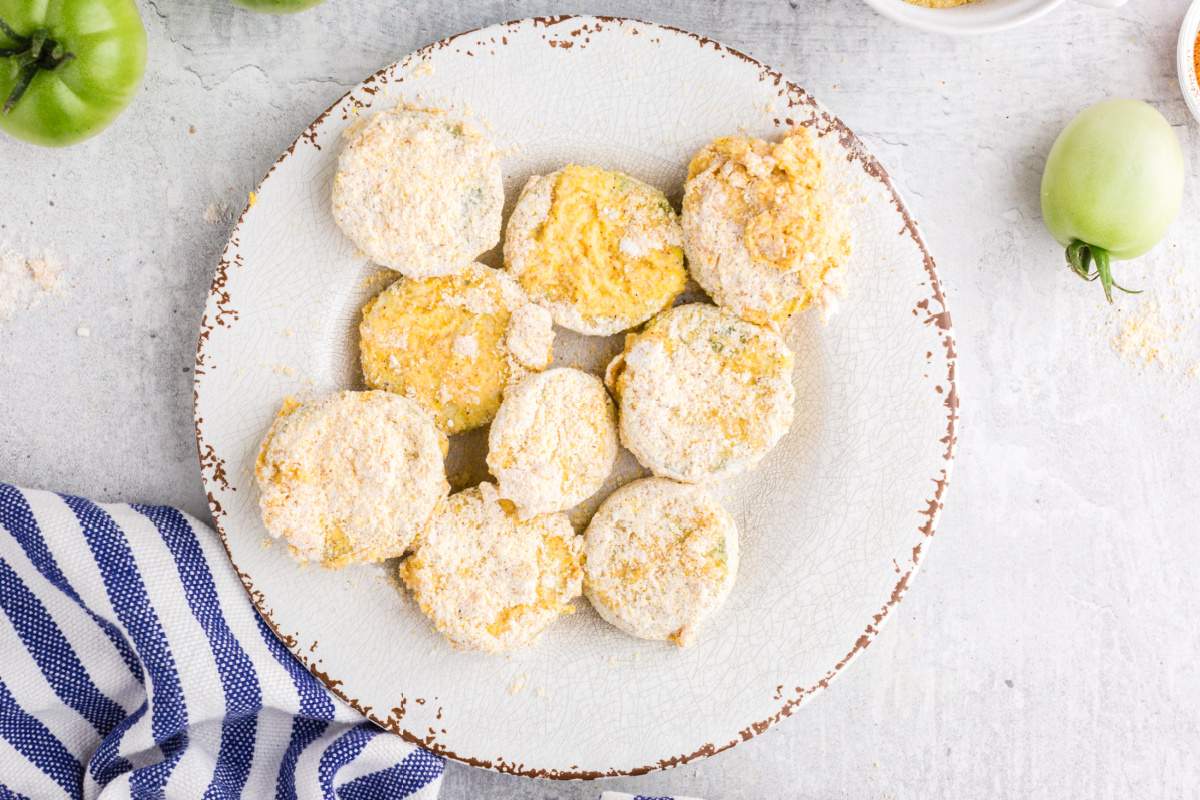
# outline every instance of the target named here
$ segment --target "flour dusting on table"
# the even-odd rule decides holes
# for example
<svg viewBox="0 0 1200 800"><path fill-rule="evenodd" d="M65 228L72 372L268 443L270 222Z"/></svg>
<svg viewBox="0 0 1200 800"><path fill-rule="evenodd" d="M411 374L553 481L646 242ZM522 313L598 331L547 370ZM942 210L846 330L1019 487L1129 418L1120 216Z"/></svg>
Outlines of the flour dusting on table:
<svg viewBox="0 0 1200 800"><path fill-rule="evenodd" d="M1200 380L1200 295L1200 282L1185 273L1181 267L1175 267L1164 282L1132 301L1132 309L1118 312L1115 331L1110 340L1111 348L1130 366L1140 368L1151 367L1177 377Z"/></svg>
<svg viewBox="0 0 1200 800"><path fill-rule="evenodd" d="M46 296L59 292L62 266L46 253L39 256L24 256L6 248L0 247L0 323L11 319L21 312L29 310L39 305Z"/></svg>

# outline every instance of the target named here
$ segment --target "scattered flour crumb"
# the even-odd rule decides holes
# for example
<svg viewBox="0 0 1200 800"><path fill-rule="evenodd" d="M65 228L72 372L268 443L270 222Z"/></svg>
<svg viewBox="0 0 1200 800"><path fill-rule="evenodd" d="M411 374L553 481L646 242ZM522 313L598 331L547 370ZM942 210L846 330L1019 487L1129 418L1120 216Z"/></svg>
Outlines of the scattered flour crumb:
<svg viewBox="0 0 1200 800"><path fill-rule="evenodd" d="M47 295L56 293L60 287L61 266L47 254L37 257L20 255L8 249L0 249L0 322L10 319L18 313L35 308Z"/></svg>
<svg viewBox="0 0 1200 800"><path fill-rule="evenodd" d="M406 77L413 79L431 76L434 74L434 67L431 61L424 60L411 70Z"/></svg>
<svg viewBox="0 0 1200 800"><path fill-rule="evenodd" d="M1145 285L1146 294L1122 300L1112 324L1111 347L1127 366L1137 369L1153 369L1158 373L1179 379L1200 381L1200 275L1185 266L1175 244L1163 255L1174 262L1174 266L1160 258L1149 257L1134 267L1142 272L1132 278L1135 285Z"/></svg>
<svg viewBox="0 0 1200 800"><path fill-rule="evenodd" d="M473 359L478 355L479 349L478 339L472 334L458 336L453 343L452 350L455 355L468 359Z"/></svg>
<svg viewBox="0 0 1200 800"><path fill-rule="evenodd" d="M228 221L230 217L230 210L223 203L213 202L206 207L203 214L203 220L207 223L213 225Z"/></svg>
<svg viewBox="0 0 1200 800"><path fill-rule="evenodd" d="M76 335L82 338L86 338L90 337L91 333L90 329L85 326L79 326L76 330Z"/></svg>
<svg viewBox="0 0 1200 800"><path fill-rule="evenodd" d="M514 677L507 689L508 694L513 695L520 693L525 687L528 680L528 673L520 673Z"/></svg>
<svg viewBox="0 0 1200 800"><path fill-rule="evenodd" d="M1171 325L1163 320L1157 301L1152 300L1139 305L1135 311L1124 319L1111 342L1113 349L1127 362L1136 365L1168 365L1171 360L1169 345L1178 337L1181 326L1177 324Z"/></svg>
<svg viewBox="0 0 1200 800"><path fill-rule="evenodd" d="M45 257L26 259L25 265L30 277L37 286L44 291L52 291L57 288L60 268Z"/></svg>
<svg viewBox="0 0 1200 800"><path fill-rule="evenodd" d="M1119 311L1114 323L1115 331L1110 339L1110 347L1130 367L1141 369L1153 368L1161 373L1182 379L1200 381L1200 284L1194 274L1186 272L1180 263L1172 269L1159 265L1150 265L1146 282L1158 279L1158 285L1148 288L1147 294L1131 300L1132 308L1124 312ZM1166 280L1162 282L1162 273L1167 270Z"/></svg>
<svg viewBox="0 0 1200 800"><path fill-rule="evenodd" d="M536 696L543 699L546 695L546 691L544 687L540 686L535 688L535 692Z"/></svg>
<svg viewBox="0 0 1200 800"><path fill-rule="evenodd" d="M281 364L277 364L272 367L274 373L282 376L291 377L295 377L296 371L292 366Z"/></svg>

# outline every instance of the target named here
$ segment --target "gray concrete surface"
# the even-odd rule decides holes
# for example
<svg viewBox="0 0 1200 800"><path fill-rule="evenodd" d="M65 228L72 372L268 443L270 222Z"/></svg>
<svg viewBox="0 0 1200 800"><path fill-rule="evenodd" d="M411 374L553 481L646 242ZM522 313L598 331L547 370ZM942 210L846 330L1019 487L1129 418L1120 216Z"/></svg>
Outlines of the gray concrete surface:
<svg viewBox="0 0 1200 800"><path fill-rule="evenodd" d="M832 689L767 734L712 759L650 776L589 785L536 782L450 766L445 798L593 798L604 787L648 794L675 792L710 798L1035 798L1195 797L1200 791L1200 439L1196 432L1200 382L1175 366L1137 368L1116 355L1108 341L1139 302L1155 299L1172 315L1196 299L1198 257L1186 245L1198 237L1196 131L1174 81L1174 41L1186 4L1177 0L1143 0L1111 13L1068 3L1032 26L984 38L949 40L898 28L852 0L501 2L336 0L297 18L269 18L235 10L224 0L144 0L151 50L145 91L103 137L65 152L45 151L0 138L0 242L18 249L51 248L66 264L64 291L0 325L0 480L108 499L171 503L206 518L192 436L191 373L197 326L211 273L231 224L203 218L211 203L237 208L276 156L316 114L367 73L436 38L503 19L572 10L649 17L711 35L781 68L823 99L870 143L905 192L939 262L959 340L963 424L957 468L936 545L890 627ZM1080 107L1111 94L1146 98L1174 124L1188 154L1190 182L1183 217L1159 251L1123 274L1152 294L1104 308L1098 289L1070 277L1040 223L1037 189L1043 157L1059 127ZM1196 319L1182 314L1176 351L1200 340Z"/></svg>

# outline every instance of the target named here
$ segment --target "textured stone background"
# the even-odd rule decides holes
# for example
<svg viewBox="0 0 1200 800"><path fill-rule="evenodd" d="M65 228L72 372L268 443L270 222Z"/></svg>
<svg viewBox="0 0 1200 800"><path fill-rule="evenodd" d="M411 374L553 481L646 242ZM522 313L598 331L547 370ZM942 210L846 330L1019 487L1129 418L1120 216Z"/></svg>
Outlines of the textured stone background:
<svg viewBox="0 0 1200 800"><path fill-rule="evenodd" d="M469 2L338 0L296 18L269 18L235 10L224 0L143 0L152 53L145 90L132 108L103 137L65 152L44 151L0 138L0 241L22 251L49 247L66 263L66 290L0 326L0 479L107 499L172 503L206 518L191 426L191 374L197 326L212 270L232 222L204 220L211 203L237 209L276 156L312 118L363 76L432 39L505 19L573 10L644 17L706 33L782 69L826 102L873 147L905 193L938 261L958 336L963 422L958 462L937 542L894 622L831 690L761 738L710 760L651 776L592 785L535 782L450 766L445 798L593 798L601 788L733 798L1045 797L1049 798L1194 797L1200 786L1200 437L1196 432L1200 379L1183 377L1181 368L1134 367L1114 354L1108 340L1145 295L1104 308L1098 289L1070 277L1040 223L1036 191L1044 155L1060 126L1083 105L1113 94L1149 99L1175 126L1189 159L1189 196L1165 246L1122 273L1182 321L1176 359L1194 358L1200 323L1180 311L1200 282L1188 241L1198 238L1196 130L1174 77L1174 42L1186 2L1142 0L1114 13L1067 3L1042 21L1003 35L953 41L898 28L852 0L744 0L740 2Z"/></svg>

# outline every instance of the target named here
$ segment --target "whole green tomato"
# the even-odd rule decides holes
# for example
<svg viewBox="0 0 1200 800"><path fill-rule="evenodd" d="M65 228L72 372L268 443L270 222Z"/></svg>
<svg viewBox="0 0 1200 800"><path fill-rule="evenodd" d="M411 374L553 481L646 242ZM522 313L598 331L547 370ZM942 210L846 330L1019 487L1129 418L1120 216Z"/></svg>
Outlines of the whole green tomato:
<svg viewBox="0 0 1200 800"><path fill-rule="evenodd" d="M1041 186L1041 205L1045 225L1059 242L1067 246L1067 261L1073 270L1086 280L1100 279L1110 303L1113 287L1129 292L1113 280L1109 259L1130 259L1142 255L1158 243L1179 211L1183 193L1184 162L1178 139L1163 115L1141 100L1113 99L1093 105L1076 116L1057 138L1048 156Z"/></svg>
<svg viewBox="0 0 1200 800"><path fill-rule="evenodd" d="M235 4L251 10L274 14L287 14L305 10L320 4L323 0L232 0Z"/></svg>
<svg viewBox="0 0 1200 800"><path fill-rule="evenodd" d="M0 126L0 130L20 139L44 146L65 146L93 136L109 125L128 105L140 87L146 60L146 34L133 0L60 0L39 3L28 0L0 0Z"/></svg>

